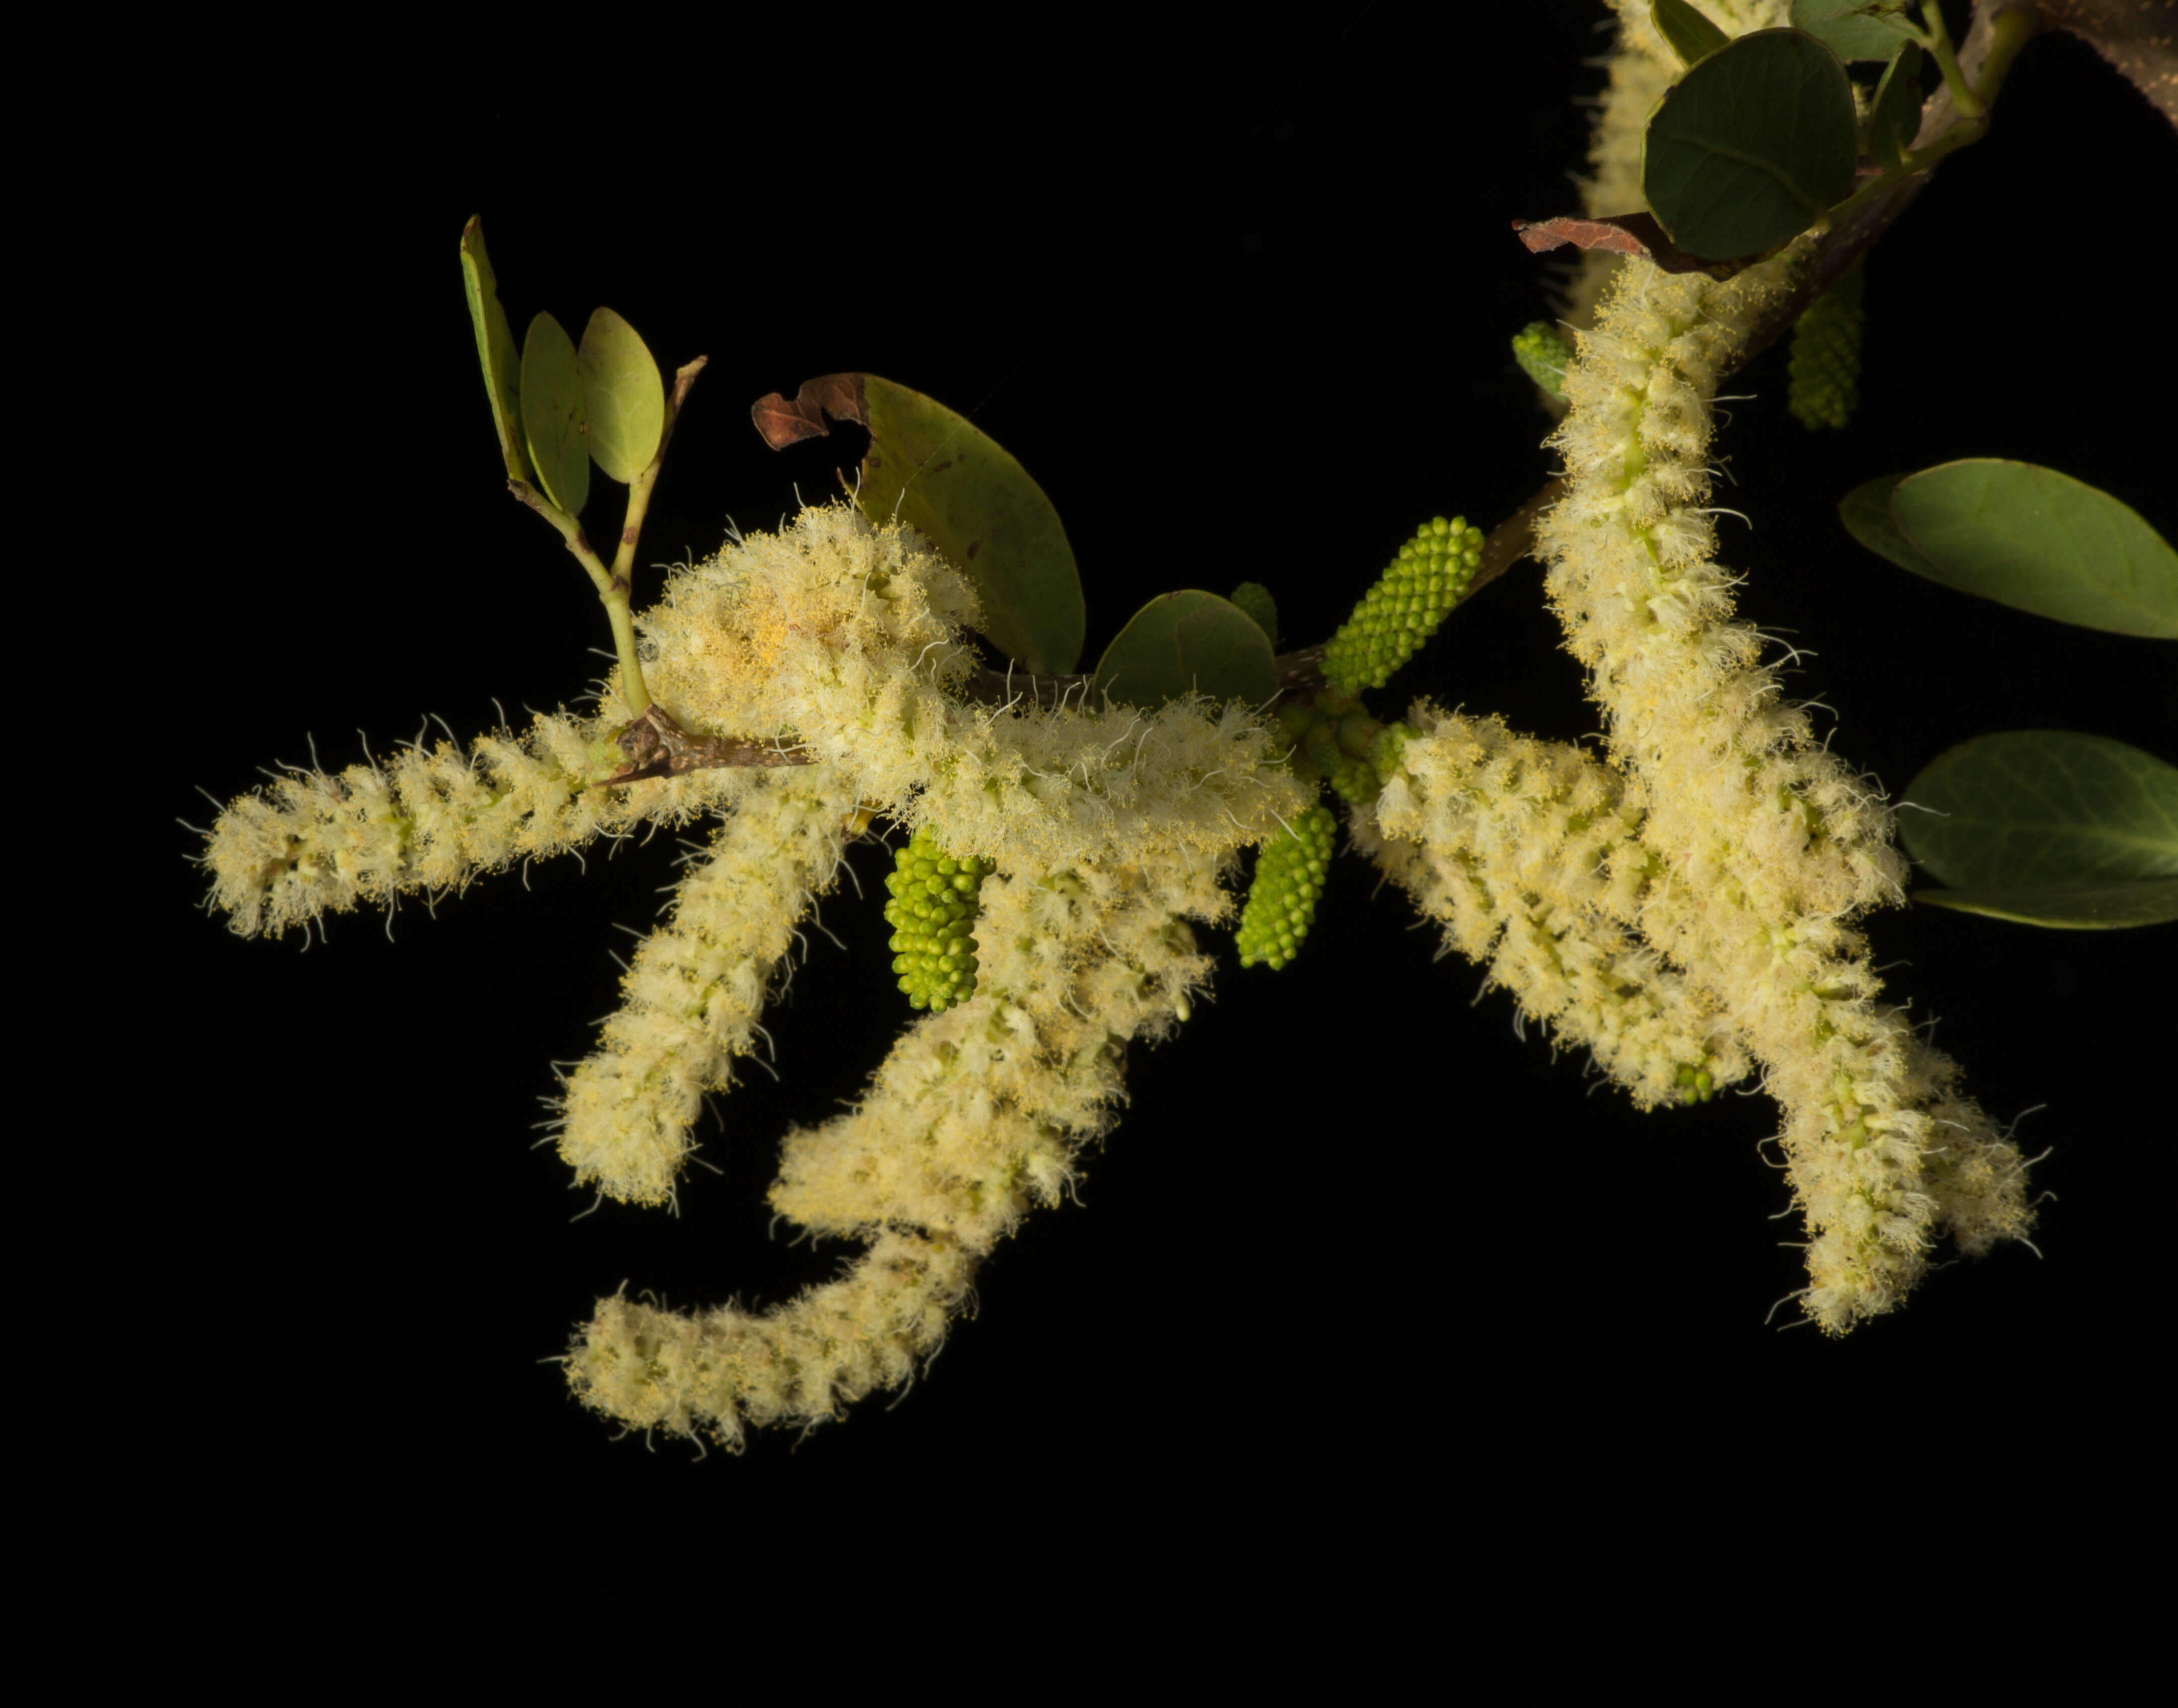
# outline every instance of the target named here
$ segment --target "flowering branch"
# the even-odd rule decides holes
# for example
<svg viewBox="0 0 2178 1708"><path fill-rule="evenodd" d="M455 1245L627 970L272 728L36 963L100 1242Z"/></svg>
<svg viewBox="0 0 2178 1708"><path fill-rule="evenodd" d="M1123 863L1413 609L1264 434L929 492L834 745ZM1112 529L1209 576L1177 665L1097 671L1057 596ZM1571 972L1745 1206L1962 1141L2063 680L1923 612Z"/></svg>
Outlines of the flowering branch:
<svg viewBox="0 0 2178 1708"><path fill-rule="evenodd" d="M1250 692L1128 705L1092 693L1095 676L991 671L970 639L1000 599L917 532L831 505L676 570L648 610L630 611L627 569L658 459L699 363L684 369L610 571L566 515L519 479L516 491L562 522L614 612L621 663L604 688L629 721L566 714L328 773L297 770L221 813L204 858L238 932L276 935L347 908L460 888L479 875L651 823L716 820L665 922L638 951L595 1050L564 1078L555 1127L575 1181L631 1203L672 1203L702 1105L754 1047L802 921L837 881L846 843L881 813L916 836L889 913L917 1013L849 1110L787 1136L769 1203L807 1231L862 1245L840 1276L774 1310L670 1312L616 1294L600 1300L565 1357L581 1399L627 1425L742 1442L752 1427L827 1420L862 1394L908 1380L968 1300L980 1262L1037 1206L1055 1203L1125 1099L1126 1050L1185 1025L1212 972L1196 932L1233 919L1232 882L1248 849L1265 849L1239 941L1243 961L1284 965L1307 928L1333 840L1322 783L1348 800L1353 843L1515 1001L1647 1110L1757 1083L1780 1105L1782 1150L1809 1238L1804 1316L1833 1334L1895 1307L1924 1274L1940 1236L1973 1254L2032 1231L2024 1160L1885 993L1856 921L1902 894L1907 870L1882 793L1818 742L1736 605L1742 577L1720 562L1710 504L1717 390L1858 261L1951 149L1978 134L2006 66L2046 10L1985 0L1902 162L1814 229L1751 265L1666 272L1642 255L1590 265L1589 320L1562 367L1565 416L1550 442L1565 468L1483 539L1442 517L1424 528L1334 641L1275 658L1276 709L1258 700L1275 607L1232 603L1203 624L1245 641ZM1361 703L1444 614L1526 554L1543 564L1543 590L1602 717L1600 753L1417 700L1399 724L1378 721ZM1677 66L1642 0L1618 0L1622 33L1591 198L1623 195L1632 127ZM1713 0L1743 35L1781 23L1784 0Z"/></svg>

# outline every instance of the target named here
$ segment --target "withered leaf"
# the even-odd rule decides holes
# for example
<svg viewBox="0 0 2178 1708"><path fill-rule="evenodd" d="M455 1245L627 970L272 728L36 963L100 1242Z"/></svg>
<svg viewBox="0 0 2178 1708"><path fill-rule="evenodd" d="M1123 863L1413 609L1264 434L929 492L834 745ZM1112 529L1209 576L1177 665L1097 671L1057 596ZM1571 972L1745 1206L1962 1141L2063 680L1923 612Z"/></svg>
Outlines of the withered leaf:
<svg viewBox="0 0 2178 1708"><path fill-rule="evenodd" d="M769 394L752 405L752 422L771 449L780 450L809 438L829 435L825 415L868 427L868 414L863 374L841 372L805 380L791 402L778 392Z"/></svg>
<svg viewBox="0 0 2178 1708"><path fill-rule="evenodd" d="M1644 212L1595 217L1558 216L1535 221L1515 220L1510 223L1526 248L1537 254L1568 243L1580 248L1647 256L1662 270L1672 273L1703 272L1719 278L1727 277L1746 264L1743 261L1710 262L1689 255L1675 245L1653 216Z"/></svg>

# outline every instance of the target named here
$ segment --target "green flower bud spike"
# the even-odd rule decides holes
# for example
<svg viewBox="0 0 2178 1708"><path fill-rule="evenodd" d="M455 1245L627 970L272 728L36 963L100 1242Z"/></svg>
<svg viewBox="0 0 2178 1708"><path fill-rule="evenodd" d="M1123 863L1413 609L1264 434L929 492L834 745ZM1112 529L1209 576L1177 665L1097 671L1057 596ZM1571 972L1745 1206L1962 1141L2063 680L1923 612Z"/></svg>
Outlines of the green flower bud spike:
<svg viewBox="0 0 2178 1708"><path fill-rule="evenodd" d="M1260 582L1245 581L1234 587L1229 597L1231 602L1260 626L1276 648L1278 636L1276 603L1268 588Z"/></svg>
<svg viewBox="0 0 2178 1708"><path fill-rule="evenodd" d="M1809 430L1845 428L1858 401L1858 381L1861 363L1863 277L1862 268L1856 264L1803 312L1794 329L1789 362L1788 406L1794 417Z"/></svg>
<svg viewBox="0 0 2178 1708"><path fill-rule="evenodd" d="M1485 536L1460 517L1436 517L1422 527L1364 597L1349 618L1326 647L1322 668L1332 687L1349 693L1380 686L1426 642L1467 590L1480 567Z"/></svg>
<svg viewBox="0 0 2178 1708"><path fill-rule="evenodd" d="M1282 830L1261 847L1235 941L1243 967L1265 963L1276 970L1291 961L1310 927L1328 869L1336 820L1329 809L1319 805L1299 815L1289 830Z"/></svg>
<svg viewBox="0 0 2178 1708"><path fill-rule="evenodd" d="M892 967L913 1008L939 1012L970 1000L977 990L977 945L973 932L982 883L993 869L990 860L949 857L923 829L895 854L895 870L885 881L892 898L884 908L885 919L895 929L889 945L896 954Z"/></svg>
<svg viewBox="0 0 2178 1708"><path fill-rule="evenodd" d="M1538 321L1529 324L1511 340L1513 353L1520 368L1552 401L1563 404L1563 374L1573 356L1572 346L1559 329L1549 322Z"/></svg>

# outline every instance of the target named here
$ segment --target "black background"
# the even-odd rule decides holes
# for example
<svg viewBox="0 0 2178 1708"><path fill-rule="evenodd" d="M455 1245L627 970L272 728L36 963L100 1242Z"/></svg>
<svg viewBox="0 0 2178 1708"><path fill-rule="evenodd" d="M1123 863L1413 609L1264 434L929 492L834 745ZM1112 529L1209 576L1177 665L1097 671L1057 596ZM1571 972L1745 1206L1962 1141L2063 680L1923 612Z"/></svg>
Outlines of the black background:
<svg viewBox="0 0 2178 1708"><path fill-rule="evenodd" d="M190 1477L158 1498L221 1514L272 1547L350 1525L499 1547L562 1515L643 1505L629 1525L993 1526L1033 1514L1092 1528L1156 1513L1174 1538L1243 1537L1289 1522L1469 1531L1519 1552L1607 1533L1625 1506L1773 1505L1780 1523L1973 1529L2136 1462L2170 1210L2170 932L2047 933L1923 909L1871 920L1878 955L1988 1107L2047 1160L2040 1244L1935 1274L1900 1312L1837 1343L1765 1318L1803 1277L1761 1096L1644 1117L1530 1030L1346 858L1300 963L1280 975L1228 965L1181 1039L1130 1058L1131 1104L1068 1206L1035 1216L982 1270L979 1309L904 1400L880 1394L806 1438L761 1435L742 1459L629 1438L569 1401L553 1354L622 1280L684 1307L779 1300L834 1273L846 1248L789 1246L762 1201L781 1132L850 1096L906 1015L884 969L876 846L855 859L870 902L838 896L770 1027L779 1058L721 1099L674 1217L579 1197L530 1123L616 1000L616 965L673 877L671 838L482 881L461 898L332 919L327 943L243 941L200 914L189 832L276 760L345 766L443 720L462 736L582 693L610 640L586 579L502 488L455 259L463 220L481 212L511 318L621 311L666 365L710 357L670 454L643 561L699 554L829 492L854 435L775 456L751 431L749 402L821 372L867 368L968 411L1042 481L1069 525L1090 600L1089 656L1155 591L1267 581L1293 640L1322 636L1418 520L1442 510L1493 524L1546 475L1545 419L1505 349L1550 285L1507 222L1571 209L1601 38L1575 6L1535 9L1495 42L1365 8L1279 41L1055 23L992 66L812 21L799 40L565 50L551 79L441 40L337 75L321 66L144 108L134 166L100 187L112 316L96 352L166 447L137 481L75 520L94 576L75 632L148 637L152 659L113 695L156 759L128 817L126 953L153 945L158 998L104 991L145 1046L94 1072L101 1180L133 1218L107 1265L160 1383L90 1411L150 1422ZM2071 630L1942 592L1856 549L1831 506L1857 481L1959 456L2013 455L2096 480L2172 532L2167 428L2121 424L2170 379L2169 345L2134 328L2132 210L2178 154L2148 106L2075 41L2048 40L2022 60L1992 139L1953 161L1869 264L1867 407L1847 434L1811 439L1785 414L1781 349L1733 385L1724 536L1749 619L1814 652L1793 688L1837 710L1836 748L1896 790L1947 745L1991 728L2077 727L2178 756L2168 646ZM1595 727L1528 564L1479 596L1378 705L1422 690L1562 739ZM121 1239L109 1203L74 1201L83 1240ZM591 531L617 520L600 480Z"/></svg>

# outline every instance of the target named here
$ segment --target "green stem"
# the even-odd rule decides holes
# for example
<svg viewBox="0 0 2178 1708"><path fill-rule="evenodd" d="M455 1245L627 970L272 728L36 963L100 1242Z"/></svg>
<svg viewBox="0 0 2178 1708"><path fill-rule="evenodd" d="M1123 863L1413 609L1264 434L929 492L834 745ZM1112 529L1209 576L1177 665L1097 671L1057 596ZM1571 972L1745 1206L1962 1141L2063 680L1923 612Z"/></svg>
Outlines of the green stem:
<svg viewBox="0 0 2178 1708"><path fill-rule="evenodd" d="M1993 104L2019 51L2040 29L2039 20L2028 10L2016 8L2000 12L1991 21L1990 46L1984 64L1976 95L1985 106Z"/></svg>
<svg viewBox="0 0 2178 1708"><path fill-rule="evenodd" d="M2021 48L2037 33L2040 25L2031 12L2014 7L2000 11L1990 20L1989 48L1982 65L1978 90L1967 88L1947 41L1940 38L1940 15L1934 19L1938 38L1932 45L1951 90L1957 121L1928 146L1907 154L1899 166L1874 178L1825 214L1825 222L1834 224L1847 211L1895 187L1902 179L1927 172L1945 157L1981 139L1989 131L1993 105Z"/></svg>
<svg viewBox="0 0 2178 1708"><path fill-rule="evenodd" d="M616 577L616 590L603 598L622 673L623 696L631 717L641 717L653 704L641 670L632 623L628 587L625 581Z"/></svg>
<svg viewBox="0 0 2178 1708"><path fill-rule="evenodd" d="M1929 29L1924 41L1940 68L1962 125L1986 118L1987 108L1982 98L1968 85L1957 63L1937 0L1922 0L1922 14Z"/></svg>
<svg viewBox="0 0 2178 1708"><path fill-rule="evenodd" d="M629 608L628 579L609 570L591 547L579 524L525 481L510 480L509 492L536 511L561 533L566 547L589 576L605 604L622 668L623 694L632 717L640 717L651 703L641 672ZM623 537L622 554L631 554L632 548Z"/></svg>
<svg viewBox="0 0 2178 1708"><path fill-rule="evenodd" d="M709 360L701 355L676 372L674 386L667 400L659 446L648 465L638 473L630 483L627 505L614 568L615 576L632 586L634 556L643 523L681 410L692 385Z"/></svg>

